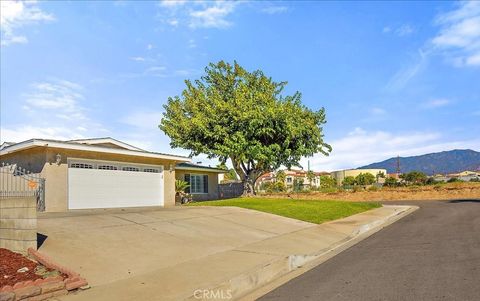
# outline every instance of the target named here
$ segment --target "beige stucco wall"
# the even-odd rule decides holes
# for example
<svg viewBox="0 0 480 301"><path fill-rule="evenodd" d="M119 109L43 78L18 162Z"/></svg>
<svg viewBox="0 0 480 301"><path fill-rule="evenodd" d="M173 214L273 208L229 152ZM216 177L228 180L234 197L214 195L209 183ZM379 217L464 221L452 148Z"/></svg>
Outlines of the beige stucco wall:
<svg viewBox="0 0 480 301"><path fill-rule="evenodd" d="M218 191L218 173L211 172L182 170L177 169L175 172L175 178L181 180L185 180L185 174L193 174L208 175L208 193L202 194L192 194L193 200L197 201L214 200L219 198Z"/></svg>
<svg viewBox="0 0 480 301"><path fill-rule="evenodd" d="M172 160L168 160L133 156L93 152L41 147L37 147L30 149L0 156L0 162L15 164L32 172L39 173L45 178L45 206L47 212L60 212L68 210L68 159L86 159L132 163L155 165L162 165L164 169L163 177L164 179L164 204L166 207L175 205L175 171L170 171L170 165L174 166L176 162ZM57 154L61 154L61 162L57 166L56 159Z"/></svg>
<svg viewBox="0 0 480 301"><path fill-rule="evenodd" d="M13 251L24 253L26 253L28 248L37 248L37 224L36 197L24 197L2 198L0 200L0 248L6 248Z"/></svg>
<svg viewBox="0 0 480 301"><path fill-rule="evenodd" d="M337 180L337 185L342 185L344 178L350 176L355 177L359 175L361 173L366 174L364 173L369 173L375 176L376 177L377 176L379 172L383 172L385 176L387 175L387 171L384 169L354 169L350 170L347 170L335 171L331 173L331 177ZM378 179L381 181L384 179Z"/></svg>

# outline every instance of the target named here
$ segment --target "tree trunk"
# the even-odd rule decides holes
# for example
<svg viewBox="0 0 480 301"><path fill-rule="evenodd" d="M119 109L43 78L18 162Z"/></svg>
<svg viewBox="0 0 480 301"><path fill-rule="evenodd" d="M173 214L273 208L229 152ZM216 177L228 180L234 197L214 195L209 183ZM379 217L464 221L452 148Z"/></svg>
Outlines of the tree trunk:
<svg viewBox="0 0 480 301"><path fill-rule="evenodd" d="M252 196L256 194L255 187L255 183L257 179L259 174L261 174L260 172L254 169L252 169L246 170L246 169L242 167L242 163L237 161L232 158L230 158L234 169L239 176L243 184L243 191L242 196Z"/></svg>

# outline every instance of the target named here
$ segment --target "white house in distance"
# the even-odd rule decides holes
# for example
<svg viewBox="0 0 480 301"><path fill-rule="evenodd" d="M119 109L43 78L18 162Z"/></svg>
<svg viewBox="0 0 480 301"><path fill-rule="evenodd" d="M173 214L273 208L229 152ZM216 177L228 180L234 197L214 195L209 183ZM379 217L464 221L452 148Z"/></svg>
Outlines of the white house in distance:
<svg viewBox="0 0 480 301"><path fill-rule="evenodd" d="M349 176L354 177L355 177L362 173L365 174L365 173L369 173L376 177L376 179L379 174L383 174L386 178L387 174L387 170L385 169L348 169L344 170L334 171L330 173L331 177L335 179L337 184L338 185L342 185L344 179ZM380 177L378 179L379 184L380 183L384 183L385 179Z"/></svg>

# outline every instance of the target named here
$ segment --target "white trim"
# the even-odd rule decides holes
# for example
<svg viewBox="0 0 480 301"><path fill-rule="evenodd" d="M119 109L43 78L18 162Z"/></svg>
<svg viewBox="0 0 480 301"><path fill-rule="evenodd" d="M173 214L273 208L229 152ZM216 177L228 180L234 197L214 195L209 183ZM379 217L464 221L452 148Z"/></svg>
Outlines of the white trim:
<svg viewBox="0 0 480 301"><path fill-rule="evenodd" d="M37 139L32 139L5 148L0 151L0 155L9 154L18 151L35 147L46 147L67 149L88 151L104 153L126 155L141 157L155 158L159 159L172 160L179 162L189 162L192 160L188 157L165 154L154 153L150 152L111 148L98 146L63 142L49 140Z"/></svg>
<svg viewBox="0 0 480 301"><path fill-rule="evenodd" d="M111 138L98 138L94 139L88 139L70 140L69 142L77 143L81 144L94 145L98 144L109 143L130 150L140 151L144 151L145 150L133 146L118 140Z"/></svg>
<svg viewBox="0 0 480 301"><path fill-rule="evenodd" d="M229 171L222 171L219 169L211 169L198 167L175 167L175 170L179 170L192 171L206 172L217 173L226 173Z"/></svg>

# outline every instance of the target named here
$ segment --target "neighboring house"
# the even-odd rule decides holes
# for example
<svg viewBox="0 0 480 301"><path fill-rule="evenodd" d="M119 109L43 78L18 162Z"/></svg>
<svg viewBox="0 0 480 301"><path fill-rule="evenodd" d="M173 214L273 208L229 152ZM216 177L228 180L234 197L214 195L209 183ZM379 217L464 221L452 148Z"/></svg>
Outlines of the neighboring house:
<svg viewBox="0 0 480 301"><path fill-rule="evenodd" d="M337 183L337 185L342 185L344 179L349 176L355 177L362 173L369 173L373 175L377 178L377 177L381 172L386 178L387 174L387 170L385 169L349 169L347 170L343 170L331 172L331 177L335 179ZM385 178L378 177L378 182L380 183L384 183L385 179Z"/></svg>
<svg viewBox="0 0 480 301"><path fill-rule="evenodd" d="M175 193L176 165L191 161L188 157L146 151L123 142L110 138L96 138L64 141L45 139L33 139L18 143L3 144L0 150L0 161L9 164L14 164L31 172L40 174L45 180L45 203L46 211L58 212L76 209L153 206L175 206ZM207 180L208 186L204 199L214 199L219 196L215 194L217 182ZM190 170L180 166L179 174L184 174Z"/></svg>
<svg viewBox="0 0 480 301"><path fill-rule="evenodd" d="M284 170L285 174L285 185L287 188L287 190L292 190L295 180L299 181L302 185L302 187L316 188L320 188L320 175L328 175L328 173L322 172L314 172L314 177L310 180L308 176L308 172L304 170ZM277 181L276 176L274 172L270 172L263 175L257 180L256 185L257 189L261 187L263 184Z"/></svg>
<svg viewBox="0 0 480 301"><path fill-rule="evenodd" d="M189 183L189 186L186 192L192 194L194 200L208 200L217 199L219 195L218 187L219 185L219 176L225 174L225 170L218 168L203 166L186 162L177 164L175 171L175 178L178 180L183 180Z"/></svg>
<svg viewBox="0 0 480 301"><path fill-rule="evenodd" d="M471 181L469 180L480 178L480 172L472 171L461 171L463 172L448 174L444 175L440 174L433 175L433 179L436 181L442 182L446 182L453 178L455 178L462 181Z"/></svg>

